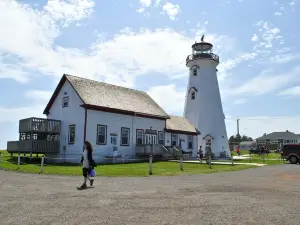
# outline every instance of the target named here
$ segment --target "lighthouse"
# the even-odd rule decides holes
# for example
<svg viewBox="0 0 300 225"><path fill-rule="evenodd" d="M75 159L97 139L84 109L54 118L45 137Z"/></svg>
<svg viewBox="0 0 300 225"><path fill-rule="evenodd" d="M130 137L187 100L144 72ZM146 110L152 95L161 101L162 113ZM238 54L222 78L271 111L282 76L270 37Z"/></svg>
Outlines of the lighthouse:
<svg viewBox="0 0 300 225"><path fill-rule="evenodd" d="M213 53L213 44L204 41L204 37L203 35L200 42L195 42L192 46L192 54L187 57L186 61L186 65L189 69L189 78L186 93L184 115L195 127L201 133L198 137L198 149L201 145L203 150L209 145L213 154L213 157L218 158L231 157L225 123L225 117L223 111L217 75L217 67L219 63L219 56Z"/></svg>

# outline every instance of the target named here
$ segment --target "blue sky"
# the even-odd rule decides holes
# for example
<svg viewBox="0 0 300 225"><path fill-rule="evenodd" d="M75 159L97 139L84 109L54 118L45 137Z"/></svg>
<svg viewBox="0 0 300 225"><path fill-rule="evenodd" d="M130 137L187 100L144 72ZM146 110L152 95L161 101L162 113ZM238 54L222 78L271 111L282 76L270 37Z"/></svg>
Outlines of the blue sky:
<svg viewBox="0 0 300 225"><path fill-rule="evenodd" d="M214 44L214 53L219 54L221 62L218 75L227 127L228 135L236 133L236 119L240 118L240 133L256 137L268 132L289 130L300 134L300 56L299 31L295 28L300 16L300 2L296 0L223 0L202 1L198 0L172 0L168 1L146 0L50 0L0 0L0 88L1 92L0 103L0 124L1 128L0 149L6 147L6 141L18 139L18 119L34 116L42 116L43 109L63 73L67 73L146 91L170 114L182 115L188 71L185 65L185 59L191 52L191 45L204 34L206 39Z"/></svg>

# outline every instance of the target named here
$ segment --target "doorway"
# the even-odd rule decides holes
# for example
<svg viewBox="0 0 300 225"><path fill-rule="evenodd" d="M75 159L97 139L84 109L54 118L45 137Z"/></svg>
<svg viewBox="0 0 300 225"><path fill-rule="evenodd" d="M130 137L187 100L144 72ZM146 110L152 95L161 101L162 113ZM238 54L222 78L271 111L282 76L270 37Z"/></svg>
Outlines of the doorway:
<svg viewBox="0 0 300 225"><path fill-rule="evenodd" d="M157 144L157 135L155 134L145 134L145 143L148 144Z"/></svg>

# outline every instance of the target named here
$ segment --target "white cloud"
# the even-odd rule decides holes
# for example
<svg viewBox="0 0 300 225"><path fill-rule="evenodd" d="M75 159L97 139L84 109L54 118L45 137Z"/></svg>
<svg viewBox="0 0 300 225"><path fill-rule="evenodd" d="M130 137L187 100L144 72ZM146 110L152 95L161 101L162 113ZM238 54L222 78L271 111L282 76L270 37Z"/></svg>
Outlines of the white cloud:
<svg viewBox="0 0 300 225"><path fill-rule="evenodd" d="M37 104L33 104L29 107L26 106L22 107L18 107L10 108L0 107L0 123L6 122L10 122L16 124L21 119L32 117L40 117L44 118L45 117L42 113L45 107L45 105Z"/></svg>
<svg viewBox="0 0 300 225"><path fill-rule="evenodd" d="M177 16L180 12L180 6L176 4L176 5L173 4L169 2L168 2L164 4L163 7L162 6L164 12L168 15L171 20L175 20Z"/></svg>
<svg viewBox="0 0 300 225"><path fill-rule="evenodd" d="M39 103L41 103L45 105L46 105L46 104L50 99L53 93L53 91L37 90L31 90L25 93L25 97L26 97Z"/></svg>
<svg viewBox="0 0 300 225"><path fill-rule="evenodd" d="M291 96L291 97L293 96L300 97L300 86L294 86L296 87L289 88L279 93L278 95L285 96Z"/></svg>
<svg viewBox="0 0 300 225"><path fill-rule="evenodd" d="M159 72L167 74L181 74L186 72L185 59L190 52L191 45L195 39L176 32L170 29L159 29L155 30L141 29L135 32L127 28L122 30L109 40L103 40L102 36L87 49L65 48L54 44L55 40L60 34L60 25L45 10L37 11L13 1L3 0L0 4L0 19L7 22L2 29L2 34L0 38L0 65L14 65L8 71L12 74L11 78L25 82L32 78L33 74L40 73L58 78L64 73L77 74L90 78L125 85L123 86L133 87L135 77L150 72ZM225 40L223 36L207 34L205 38L209 41L212 40L215 46L215 50L222 49L219 44ZM20 27L18 35L14 35L15 31L12 27ZM199 30L195 30L195 38L199 38L200 35ZM0 71L0 77L8 77L8 75ZM16 63L10 63L12 57L17 59ZM86 14L75 14L76 18L80 15L88 15Z"/></svg>
<svg viewBox="0 0 300 225"><path fill-rule="evenodd" d="M288 53L286 54L278 54L274 56L270 57L268 62L276 64L283 64L289 62L293 60L298 59L300 58L300 54Z"/></svg>
<svg viewBox="0 0 300 225"><path fill-rule="evenodd" d="M160 6L162 0L156 0L155 4L155 8L156 7Z"/></svg>
<svg viewBox="0 0 300 225"><path fill-rule="evenodd" d="M300 115L295 115L297 116L285 117L271 117L263 116L243 117L239 118L240 130L241 135L245 135L249 136L253 138L257 138L261 136L265 133L278 132L283 132L287 130L288 130L297 134L300 134L300 129L299 125L300 121ZM234 120L228 120L226 121L227 127L227 131L229 136L234 134L235 136L236 132L236 121Z"/></svg>
<svg viewBox="0 0 300 225"><path fill-rule="evenodd" d="M247 100L243 98L238 98L240 99L236 99L233 103L233 104L238 105L243 104L247 102Z"/></svg>
<svg viewBox="0 0 300 225"><path fill-rule="evenodd" d="M275 27L268 22L263 21L259 21L256 25L259 29L258 29L260 37L260 41L261 40L257 46L256 44L256 48L261 47L267 48L271 48L273 47L272 43L273 45L274 40L280 40L283 38L278 34L280 33L280 29L276 27Z"/></svg>
<svg viewBox="0 0 300 225"><path fill-rule="evenodd" d="M147 92L159 105L163 107L166 112L172 114L178 114L183 111L184 104L185 100L185 90L177 90L175 84L170 84L168 85L156 86L149 89Z"/></svg>
<svg viewBox="0 0 300 225"><path fill-rule="evenodd" d="M255 34L254 34L251 39L251 41L254 41L252 42L258 41L258 36Z"/></svg>
<svg viewBox="0 0 300 225"><path fill-rule="evenodd" d="M152 0L140 0L140 3L141 7L136 11L140 13L141 13L145 11L145 9L151 6Z"/></svg>
<svg viewBox="0 0 300 225"><path fill-rule="evenodd" d="M226 94L224 95L227 96L244 95L251 96L260 95L268 93L284 88L289 85L293 84L296 81L300 80L299 73L300 75L300 67L297 67L293 69L284 73L278 74L269 71L267 72L263 72L259 75L244 83L240 85L234 85L234 88L230 89L228 89Z"/></svg>
<svg viewBox="0 0 300 225"><path fill-rule="evenodd" d="M67 0L63 1L59 0L48 0L48 2L44 9L51 18L56 21L62 20L64 24L64 26L66 26L70 23L90 16L93 11L93 8L95 4L92 0Z"/></svg>

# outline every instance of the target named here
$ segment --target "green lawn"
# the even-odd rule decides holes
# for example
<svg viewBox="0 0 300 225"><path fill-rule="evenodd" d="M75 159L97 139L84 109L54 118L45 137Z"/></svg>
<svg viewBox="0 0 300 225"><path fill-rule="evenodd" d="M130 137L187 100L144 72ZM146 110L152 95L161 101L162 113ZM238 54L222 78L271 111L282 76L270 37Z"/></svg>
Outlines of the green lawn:
<svg viewBox="0 0 300 225"><path fill-rule="evenodd" d="M176 175L197 174L216 173L220 172L241 170L256 167L251 165L213 165L211 170L208 165L202 164L183 164L183 171L180 171L180 167L179 163L173 162L157 162L153 163L153 167L152 171L154 176L171 176ZM100 165L95 168L98 176L111 176L115 177L120 176L148 176L149 168L149 163L134 163L132 164L126 164L104 165ZM72 175L81 175L81 167L72 165L44 165L44 174ZM17 165L15 159L11 160L10 156L5 152L2 156L0 164L0 168L9 170L10 171L17 171ZM40 165L38 161L36 164L21 164L19 170L20 172L35 173L40 173Z"/></svg>
<svg viewBox="0 0 300 225"><path fill-rule="evenodd" d="M267 160L267 159L263 161L261 158L252 158L251 163L257 163L269 165L275 165L288 163L286 161L278 160ZM244 159L240 160L234 160L234 162L249 163L250 163L250 159Z"/></svg>
<svg viewBox="0 0 300 225"><path fill-rule="evenodd" d="M271 154L270 152L267 156L267 154L265 155L265 159L277 159L281 156L280 155L279 153L274 153L273 150ZM249 155L249 151L247 150L241 150L241 155ZM261 159L261 156L255 155L256 154L251 154L251 156L254 160L254 158L257 159ZM231 151L231 153L233 156L237 156L238 154L237 155L236 151Z"/></svg>

